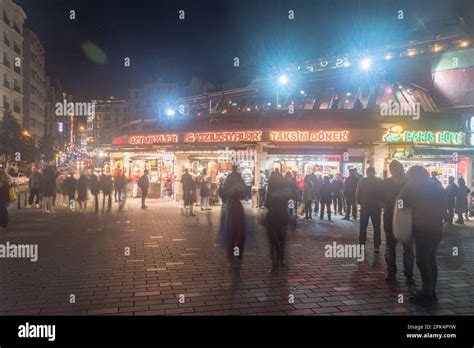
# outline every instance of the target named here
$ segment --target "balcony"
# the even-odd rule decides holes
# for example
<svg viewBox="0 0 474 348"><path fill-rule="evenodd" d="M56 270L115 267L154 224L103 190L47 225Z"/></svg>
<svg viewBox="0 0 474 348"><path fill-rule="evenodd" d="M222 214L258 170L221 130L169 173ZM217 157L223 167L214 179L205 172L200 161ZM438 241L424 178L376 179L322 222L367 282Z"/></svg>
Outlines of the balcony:
<svg viewBox="0 0 474 348"><path fill-rule="evenodd" d="M17 45L15 42L13 48L14 52L15 52L20 55L21 55L21 50Z"/></svg>
<svg viewBox="0 0 474 348"><path fill-rule="evenodd" d="M18 24L14 23L13 28L15 31L21 35L22 35L22 33L20 29L17 25Z"/></svg>
<svg viewBox="0 0 474 348"><path fill-rule="evenodd" d="M14 66L13 70L17 73L21 75L21 68L16 66Z"/></svg>
<svg viewBox="0 0 474 348"><path fill-rule="evenodd" d="M13 90L19 93L21 93L21 89L20 86L16 85L14 85Z"/></svg>
<svg viewBox="0 0 474 348"><path fill-rule="evenodd" d="M13 111L17 113L21 113L21 109L20 106L16 105L14 105L13 110Z"/></svg>
<svg viewBox="0 0 474 348"><path fill-rule="evenodd" d="M10 109L10 104L4 100L3 105L4 109Z"/></svg>
<svg viewBox="0 0 474 348"><path fill-rule="evenodd" d="M11 87L10 82L8 80L4 80L4 86L10 89Z"/></svg>
<svg viewBox="0 0 474 348"><path fill-rule="evenodd" d="M11 62L5 58L3 60L3 64L9 68L11 68Z"/></svg>
<svg viewBox="0 0 474 348"><path fill-rule="evenodd" d="M11 23L5 12L3 14L3 21L10 26L11 24Z"/></svg>
<svg viewBox="0 0 474 348"><path fill-rule="evenodd" d="M5 37L4 36L4 40L5 46L6 44L9 48L10 46L10 41Z"/></svg>

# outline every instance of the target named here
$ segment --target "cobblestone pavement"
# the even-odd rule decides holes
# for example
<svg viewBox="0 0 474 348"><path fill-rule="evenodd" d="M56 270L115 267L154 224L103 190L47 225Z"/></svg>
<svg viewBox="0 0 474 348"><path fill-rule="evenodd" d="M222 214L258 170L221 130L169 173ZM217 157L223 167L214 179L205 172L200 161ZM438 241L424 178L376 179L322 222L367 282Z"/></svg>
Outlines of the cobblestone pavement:
<svg viewBox="0 0 474 348"><path fill-rule="evenodd" d="M438 292L439 302L435 307L425 308L409 304L408 297L416 288L405 285L403 275L399 273L397 284L385 283L384 243L380 255L374 255L370 230L364 262L343 258L326 258L324 245L334 243L358 243L358 222L344 221L337 215L332 222L316 220L310 222L299 220L297 229L289 231L287 254L287 269L277 274L270 274L269 248L264 228L258 225L254 246L246 249L242 267L228 267L224 251L217 243L220 207L215 207L209 212L196 211L197 218L186 216L178 204L173 202L149 203L149 210L138 209L138 199L128 199L127 209L119 214L115 205L113 212L95 214L89 210L87 214L73 213L67 214L64 208L58 208L58 214L42 214L39 209L12 210L10 228L6 231L0 229L0 243L37 243L39 247L39 259L36 263L26 259L0 259L0 315L175 315L406 315L441 315L474 314L474 227L469 223L463 227L455 226L446 228L438 253L439 269ZM263 211L246 206L258 220ZM398 268L402 270L400 249L398 250ZM459 248L459 256L453 256L453 247ZM418 285L422 285L416 269L415 279ZM124 256L126 247L130 248L130 256ZM75 296L76 303L70 304L71 295ZM403 295L405 302L399 303L399 295Z"/></svg>

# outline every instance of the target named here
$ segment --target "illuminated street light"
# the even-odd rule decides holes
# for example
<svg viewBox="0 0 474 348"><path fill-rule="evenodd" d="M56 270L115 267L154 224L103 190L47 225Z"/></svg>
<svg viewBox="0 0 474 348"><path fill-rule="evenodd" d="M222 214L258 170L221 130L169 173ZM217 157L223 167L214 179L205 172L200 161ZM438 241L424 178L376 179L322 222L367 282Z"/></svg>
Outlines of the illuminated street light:
<svg viewBox="0 0 474 348"><path fill-rule="evenodd" d="M22 132L23 135L27 137L31 137L31 133L29 131L25 130Z"/></svg>
<svg viewBox="0 0 474 348"><path fill-rule="evenodd" d="M166 110L166 115L169 117L171 117L175 115L175 111L173 109L169 108Z"/></svg>
<svg viewBox="0 0 474 348"><path fill-rule="evenodd" d="M279 78L279 82L281 85L285 85L288 84L288 80L287 76L283 75L282 74Z"/></svg>
<svg viewBox="0 0 474 348"><path fill-rule="evenodd" d="M371 67L372 63L370 59L366 58L365 58L361 61L360 65L363 70L368 71Z"/></svg>

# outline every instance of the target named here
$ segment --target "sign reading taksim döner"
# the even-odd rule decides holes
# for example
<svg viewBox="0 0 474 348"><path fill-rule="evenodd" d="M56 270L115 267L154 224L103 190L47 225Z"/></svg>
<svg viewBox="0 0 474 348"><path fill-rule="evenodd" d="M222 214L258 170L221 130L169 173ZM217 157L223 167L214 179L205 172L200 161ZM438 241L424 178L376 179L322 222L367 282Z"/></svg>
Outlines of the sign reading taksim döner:
<svg viewBox="0 0 474 348"><path fill-rule="evenodd" d="M394 126L389 129L383 138L384 141L390 143L401 143L424 144L460 145L464 144L465 132L439 131L411 130L405 130L399 126Z"/></svg>
<svg viewBox="0 0 474 348"><path fill-rule="evenodd" d="M128 144L132 145L151 144L161 144L174 143L178 143L178 135L176 134L156 134L152 135L148 135L130 136L128 139Z"/></svg>
<svg viewBox="0 0 474 348"><path fill-rule="evenodd" d="M184 138L184 142L188 143L203 142L201 143L220 142L236 142L249 141L253 142L257 141L261 141L262 137L262 131L230 131L226 132L199 132L185 133Z"/></svg>
<svg viewBox="0 0 474 348"><path fill-rule="evenodd" d="M269 136L270 141L277 142L348 142L348 131L346 130L339 131L317 130L304 131L302 130L292 130L290 131L270 131Z"/></svg>

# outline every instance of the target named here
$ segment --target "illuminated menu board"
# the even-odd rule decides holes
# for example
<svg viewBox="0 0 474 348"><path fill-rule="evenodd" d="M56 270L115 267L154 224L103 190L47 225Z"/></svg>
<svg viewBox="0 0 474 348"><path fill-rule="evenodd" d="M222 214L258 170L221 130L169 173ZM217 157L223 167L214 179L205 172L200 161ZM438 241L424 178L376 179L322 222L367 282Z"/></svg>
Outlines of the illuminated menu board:
<svg viewBox="0 0 474 348"><path fill-rule="evenodd" d="M269 131L269 137L270 141L275 142L348 142L348 131L346 130L339 131L317 130L311 130L307 131L301 130L293 130L289 131Z"/></svg>
<svg viewBox="0 0 474 348"><path fill-rule="evenodd" d="M225 142L254 142L262 140L262 131L230 131L226 132L199 132L185 133L184 138L184 143L202 143Z"/></svg>

